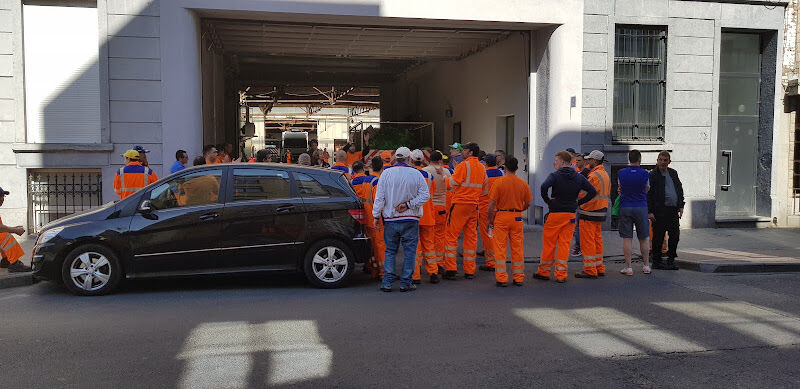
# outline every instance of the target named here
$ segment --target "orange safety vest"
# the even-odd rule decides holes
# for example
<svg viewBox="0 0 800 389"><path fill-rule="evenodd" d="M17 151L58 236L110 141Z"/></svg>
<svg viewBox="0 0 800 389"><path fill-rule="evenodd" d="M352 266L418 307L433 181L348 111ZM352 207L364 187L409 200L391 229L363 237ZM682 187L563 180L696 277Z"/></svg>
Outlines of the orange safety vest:
<svg viewBox="0 0 800 389"><path fill-rule="evenodd" d="M362 160L363 155L364 154L360 151L356 152L348 152L347 155L346 162L345 162L347 166L351 166L354 162Z"/></svg>
<svg viewBox="0 0 800 389"><path fill-rule="evenodd" d="M596 190L597 192L596 196L588 202L581 205L579 213L589 216L605 216L606 212L591 212L606 209L609 207L610 197L610 180L609 176L602 165L599 165L590 171L588 176L588 180ZM580 199L587 194L583 190L579 195Z"/></svg>
<svg viewBox="0 0 800 389"><path fill-rule="evenodd" d="M431 196L423 205L423 213L419 221L419 225L424 226L433 226L436 224L435 217L435 207L434 207L432 194L436 191L436 185L430 174L424 170L420 167L414 166L423 176L428 187Z"/></svg>
<svg viewBox="0 0 800 389"><path fill-rule="evenodd" d="M19 244L12 234L13 233L0 233L0 253L2 253L2 257L7 259L10 263L14 263L18 260L24 256L24 252ZM0 224L2 224L2 220L0 217Z"/></svg>
<svg viewBox="0 0 800 389"><path fill-rule="evenodd" d="M374 221L372 215L373 206L372 189L372 181L377 180L377 177L373 175L368 176L362 173L358 173L353 176L352 181L352 185L356 194L357 194L364 207L366 215L366 225L370 228L374 228Z"/></svg>
<svg viewBox="0 0 800 389"><path fill-rule="evenodd" d="M479 199L481 194L488 194L488 179L485 167L479 162L477 157L471 156L457 166L453 174L448 181L448 188L454 191L452 202L454 204L479 204Z"/></svg>
<svg viewBox="0 0 800 389"><path fill-rule="evenodd" d="M119 195L121 199L124 199L150 184L158 180L158 178L154 171L148 167L142 166L140 162L131 162L119 169L115 176L113 185L115 192Z"/></svg>

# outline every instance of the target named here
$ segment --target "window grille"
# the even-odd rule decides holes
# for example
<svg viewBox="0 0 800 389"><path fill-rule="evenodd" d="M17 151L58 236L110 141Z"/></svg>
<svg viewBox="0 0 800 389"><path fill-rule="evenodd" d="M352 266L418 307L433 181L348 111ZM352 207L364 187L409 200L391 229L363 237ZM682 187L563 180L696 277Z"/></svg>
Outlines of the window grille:
<svg viewBox="0 0 800 389"><path fill-rule="evenodd" d="M29 231L37 235L43 226L52 221L66 216L102 205L102 176L99 170L28 170L28 195Z"/></svg>
<svg viewBox="0 0 800 389"><path fill-rule="evenodd" d="M613 120L612 139L616 142L664 142L666 82L666 30L658 27L617 26L615 39Z"/></svg>

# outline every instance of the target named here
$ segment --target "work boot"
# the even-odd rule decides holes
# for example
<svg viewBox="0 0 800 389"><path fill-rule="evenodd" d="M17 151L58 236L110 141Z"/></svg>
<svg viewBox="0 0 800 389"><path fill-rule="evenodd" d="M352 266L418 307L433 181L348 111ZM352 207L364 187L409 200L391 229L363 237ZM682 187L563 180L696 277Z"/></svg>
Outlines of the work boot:
<svg viewBox="0 0 800 389"><path fill-rule="evenodd" d="M412 283L412 284L406 287L401 286L400 288L400 292L409 292L414 291L418 288L417 287L416 285Z"/></svg>
<svg viewBox="0 0 800 389"><path fill-rule="evenodd" d="M534 273L532 277L532 278L545 281L549 281L550 279L551 278L547 277L541 275L537 273Z"/></svg>
<svg viewBox="0 0 800 389"><path fill-rule="evenodd" d="M659 255L653 255L652 258L652 268L655 269L666 269L666 266L661 256Z"/></svg>
<svg viewBox="0 0 800 389"><path fill-rule="evenodd" d="M482 271L495 271L495 269L496 268L485 265L482 265L478 268Z"/></svg>
<svg viewBox="0 0 800 389"><path fill-rule="evenodd" d="M438 284L440 281L438 274L433 274L431 275L430 276L430 283L433 284Z"/></svg>
<svg viewBox="0 0 800 389"><path fill-rule="evenodd" d="M559 283L564 283L566 282L566 278L564 279L556 279L556 282Z"/></svg>
<svg viewBox="0 0 800 389"><path fill-rule="evenodd" d="M484 256L485 252L483 251L479 251L475 254L478 256L484 257L485 255Z"/></svg>
<svg viewBox="0 0 800 389"><path fill-rule="evenodd" d="M574 273L575 278L579 278L594 279L598 278L598 276L592 275L585 272Z"/></svg>
<svg viewBox="0 0 800 389"><path fill-rule="evenodd" d="M456 280L457 278L457 272L455 271L448 271L450 270L446 271L443 277L444 279L449 280Z"/></svg>
<svg viewBox="0 0 800 389"><path fill-rule="evenodd" d="M598 272L598 277L605 277L606 273L605 275L605 272Z"/></svg>
<svg viewBox="0 0 800 389"><path fill-rule="evenodd" d="M464 278L467 279L473 279L476 277L474 276L476 275L472 274L465 273Z"/></svg>
<svg viewBox="0 0 800 389"><path fill-rule="evenodd" d="M7 258L2 258L0 261L0 268L8 268L10 264Z"/></svg>
<svg viewBox="0 0 800 389"><path fill-rule="evenodd" d="M446 274L446 268L443 266L438 266L438 274L442 274L442 275Z"/></svg>
<svg viewBox="0 0 800 389"><path fill-rule="evenodd" d="M507 287L508 285L507 283L503 282L496 282L496 286L499 287Z"/></svg>
<svg viewBox="0 0 800 389"><path fill-rule="evenodd" d="M31 267L27 266L23 263L20 261L16 261L8 266L8 269L7 267L9 273L14 273L29 272L32 270Z"/></svg>
<svg viewBox="0 0 800 389"><path fill-rule="evenodd" d="M417 285L421 284L421 279L414 279L413 281L412 279L412 284Z"/></svg>
<svg viewBox="0 0 800 389"><path fill-rule="evenodd" d="M519 287L523 286L523 283L521 282L515 281L514 280L513 285Z"/></svg>
<svg viewBox="0 0 800 389"><path fill-rule="evenodd" d="M679 270L679 267L675 265L674 260L674 258L668 258L666 263L663 268L665 270Z"/></svg>

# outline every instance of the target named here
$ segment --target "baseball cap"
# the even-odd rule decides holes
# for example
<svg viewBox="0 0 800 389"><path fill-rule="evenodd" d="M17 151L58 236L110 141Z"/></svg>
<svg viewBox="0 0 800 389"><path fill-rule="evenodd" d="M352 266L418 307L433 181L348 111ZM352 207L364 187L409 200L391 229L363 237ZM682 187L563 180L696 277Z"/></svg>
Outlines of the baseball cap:
<svg viewBox="0 0 800 389"><path fill-rule="evenodd" d="M391 161L392 157L392 154L390 150L383 150L380 155L381 159L385 162L387 162Z"/></svg>
<svg viewBox="0 0 800 389"><path fill-rule="evenodd" d="M415 161L421 161L424 159L424 155L422 151L418 149L416 149L411 152L411 159Z"/></svg>
<svg viewBox="0 0 800 389"><path fill-rule="evenodd" d="M593 150L585 157L588 159L593 159L597 160L602 161L604 157L604 155L601 151L597 150Z"/></svg>
<svg viewBox="0 0 800 389"><path fill-rule="evenodd" d="M566 148L568 149L564 150L570 153L575 154L576 152L574 148Z"/></svg>
<svg viewBox="0 0 800 389"><path fill-rule="evenodd" d="M1 186L0 189L0 195L4 195L2 196L8 195L11 193L7 191L5 191Z"/></svg>
<svg viewBox="0 0 800 389"><path fill-rule="evenodd" d="M497 162L496 159L495 155L491 154L487 154L483 159L487 164L488 165L496 165Z"/></svg>
<svg viewBox="0 0 800 389"><path fill-rule="evenodd" d="M149 153L149 150L143 148L142 146L137 145L135 146L134 146L133 150L137 151L139 153Z"/></svg>
<svg viewBox="0 0 800 389"><path fill-rule="evenodd" d="M401 158L407 158L410 156L411 152L407 147L401 147L397 149L395 153L395 156Z"/></svg>
<svg viewBox="0 0 800 389"><path fill-rule="evenodd" d="M445 161L446 161L450 158L449 157L446 153L441 152L443 151L437 150L435 151L439 152L442 156L442 160Z"/></svg>
<svg viewBox="0 0 800 389"><path fill-rule="evenodd" d="M448 146L451 148L456 149L461 151L463 148L461 144L457 142L456 142L451 145Z"/></svg>
<svg viewBox="0 0 800 389"><path fill-rule="evenodd" d="M137 160L140 158L139 152L135 150L127 150L123 155L124 157L132 159Z"/></svg>

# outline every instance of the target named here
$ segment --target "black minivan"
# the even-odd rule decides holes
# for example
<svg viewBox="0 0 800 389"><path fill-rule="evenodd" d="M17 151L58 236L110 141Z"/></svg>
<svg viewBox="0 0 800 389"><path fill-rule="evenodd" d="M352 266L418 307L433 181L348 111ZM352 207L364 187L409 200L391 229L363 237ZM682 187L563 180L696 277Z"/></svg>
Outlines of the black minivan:
<svg viewBox="0 0 800 389"><path fill-rule="evenodd" d="M370 244L364 226L367 215L348 181L339 171L283 164L239 163L207 165L190 168L161 179L125 199L88 212L60 219L44 227L38 238L32 257L34 277L61 282L73 293L81 295L100 295L112 292L123 278L135 278L265 271L302 271L313 285L324 288L345 286L354 272L355 263L364 263L370 256Z"/></svg>

